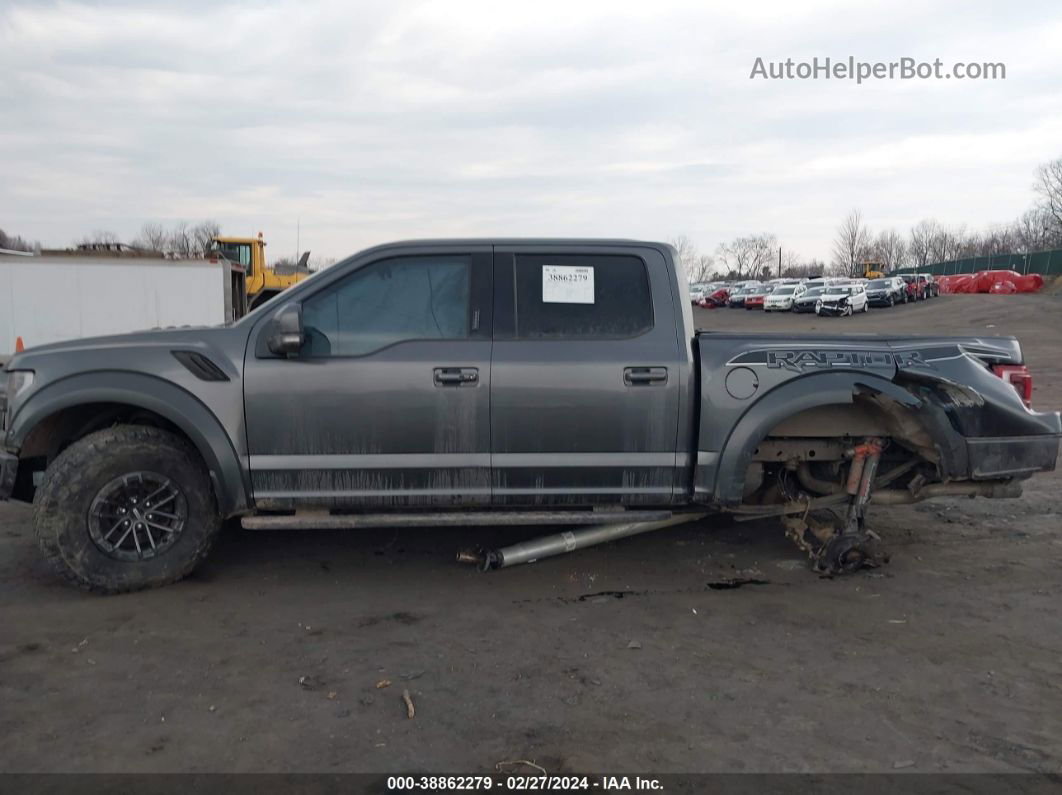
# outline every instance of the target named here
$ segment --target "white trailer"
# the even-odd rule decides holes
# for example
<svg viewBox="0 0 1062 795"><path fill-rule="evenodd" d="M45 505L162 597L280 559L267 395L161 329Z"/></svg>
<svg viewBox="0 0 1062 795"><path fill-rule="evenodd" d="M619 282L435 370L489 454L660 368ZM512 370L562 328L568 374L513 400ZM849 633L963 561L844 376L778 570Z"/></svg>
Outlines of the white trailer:
<svg viewBox="0 0 1062 795"><path fill-rule="evenodd" d="M242 313L238 308L245 304L243 272L236 273L226 261L174 260L139 257L107 257L74 254L64 255L24 256L0 253L0 357L12 354L19 336L27 347L64 340L171 326L194 325L217 325L232 321Z"/></svg>

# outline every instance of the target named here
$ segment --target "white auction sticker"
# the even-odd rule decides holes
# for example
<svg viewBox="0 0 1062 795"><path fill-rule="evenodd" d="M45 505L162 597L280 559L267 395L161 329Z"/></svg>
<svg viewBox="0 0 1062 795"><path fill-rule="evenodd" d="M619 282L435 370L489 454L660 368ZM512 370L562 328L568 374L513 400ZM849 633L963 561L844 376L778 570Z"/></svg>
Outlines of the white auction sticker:
<svg viewBox="0 0 1062 795"><path fill-rule="evenodd" d="M544 266L542 268L542 301L548 303L571 303L594 304L594 268L582 266Z"/></svg>

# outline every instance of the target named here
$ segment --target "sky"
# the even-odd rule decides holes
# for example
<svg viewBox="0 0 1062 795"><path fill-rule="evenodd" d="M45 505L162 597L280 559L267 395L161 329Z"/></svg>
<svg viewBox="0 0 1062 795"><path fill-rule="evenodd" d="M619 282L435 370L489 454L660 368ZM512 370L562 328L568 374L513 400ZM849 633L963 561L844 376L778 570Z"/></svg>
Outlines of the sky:
<svg viewBox="0 0 1062 795"><path fill-rule="evenodd" d="M705 253L735 236L767 232L800 256L828 259L836 227L852 207L861 209L871 229L906 228L925 216L975 229L1009 221L1031 205L1035 166L1062 155L1062 7L1056 2L669 2L665 0L387 2L34 2L0 1L0 229L61 247L96 229L132 239L144 222L216 219L227 234L265 234L270 259L295 253L297 241L317 256L341 258L369 245L406 238L469 236L591 236L664 240L686 234ZM1005 63L1006 80L750 80L757 57L767 62L851 57L861 61L931 60Z"/></svg>

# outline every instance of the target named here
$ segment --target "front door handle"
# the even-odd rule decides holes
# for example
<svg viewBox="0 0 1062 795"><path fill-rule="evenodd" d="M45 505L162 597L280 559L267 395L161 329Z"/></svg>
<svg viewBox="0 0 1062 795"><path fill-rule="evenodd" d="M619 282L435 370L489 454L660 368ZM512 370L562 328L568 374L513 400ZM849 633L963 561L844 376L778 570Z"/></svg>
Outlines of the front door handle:
<svg viewBox="0 0 1062 795"><path fill-rule="evenodd" d="M436 367L433 371L433 378L435 386L454 386L473 385L478 382L479 374L478 368L440 367Z"/></svg>
<svg viewBox="0 0 1062 795"><path fill-rule="evenodd" d="M668 378L668 371L666 367L628 367L624 369L623 375L624 383L629 386L658 385L666 385Z"/></svg>

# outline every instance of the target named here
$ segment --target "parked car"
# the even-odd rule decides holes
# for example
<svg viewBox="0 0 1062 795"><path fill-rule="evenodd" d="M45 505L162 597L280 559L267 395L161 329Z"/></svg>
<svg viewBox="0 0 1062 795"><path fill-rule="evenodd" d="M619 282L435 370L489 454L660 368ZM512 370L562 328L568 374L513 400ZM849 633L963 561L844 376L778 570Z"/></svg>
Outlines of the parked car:
<svg viewBox="0 0 1062 795"><path fill-rule="evenodd" d="M827 288L820 284L819 286L808 288L798 297L794 299L791 309L796 313L808 313L815 312L817 303Z"/></svg>
<svg viewBox="0 0 1062 795"><path fill-rule="evenodd" d="M111 593L164 585L187 576L206 558L227 517L249 529L557 525L575 528L516 545L462 556L487 568L502 567L720 512L785 520L785 531L818 570L842 573L885 561L872 530L871 511L930 498L954 496L1018 497L1023 479L1055 467L1062 424L1059 413L1028 410L1032 379L1014 338L697 333L679 296L683 269L672 246L653 242L503 239L405 242L371 248L311 276L230 326L157 330L32 347L11 357L0 377L0 497L32 502L35 538L45 559L71 584Z"/></svg>
<svg viewBox="0 0 1062 795"><path fill-rule="evenodd" d="M763 285L754 288L746 297L744 306L746 310L764 309L765 298L772 293L774 287L770 285Z"/></svg>
<svg viewBox="0 0 1062 795"><path fill-rule="evenodd" d="M850 284L846 285L835 285L827 288L816 304L816 314L831 316L849 316L857 312L866 312L869 306L865 288L860 284Z"/></svg>
<svg viewBox="0 0 1062 795"><path fill-rule="evenodd" d="M731 292L728 301L729 308L744 308L747 297L756 291L757 287L747 286Z"/></svg>
<svg viewBox="0 0 1062 795"><path fill-rule="evenodd" d="M924 298L930 298L939 296L939 284L931 274L925 273L916 274L919 282L922 286Z"/></svg>
<svg viewBox="0 0 1062 795"><path fill-rule="evenodd" d="M925 291L926 283L919 280L917 274L903 274L900 277L905 284L905 289L908 301L913 301L924 300L926 297Z"/></svg>
<svg viewBox="0 0 1062 795"><path fill-rule="evenodd" d="M891 307L898 303L904 303L906 293L905 286L901 280L885 277L872 280L866 285L866 294L868 303L873 306Z"/></svg>
<svg viewBox="0 0 1062 795"><path fill-rule="evenodd" d="M727 306L730 293L729 289L724 285L713 290L712 292L703 294L696 304L702 308L717 308Z"/></svg>
<svg viewBox="0 0 1062 795"><path fill-rule="evenodd" d="M782 284L775 287L770 294L765 297L763 307L765 311L788 311L792 309L794 304L795 299L804 294L806 288L801 284Z"/></svg>

